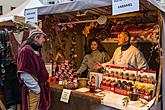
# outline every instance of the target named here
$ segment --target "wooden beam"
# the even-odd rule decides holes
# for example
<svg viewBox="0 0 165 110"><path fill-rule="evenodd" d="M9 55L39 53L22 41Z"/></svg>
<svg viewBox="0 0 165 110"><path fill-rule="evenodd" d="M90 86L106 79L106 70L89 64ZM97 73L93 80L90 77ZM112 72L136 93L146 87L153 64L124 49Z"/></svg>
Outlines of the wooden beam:
<svg viewBox="0 0 165 110"><path fill-rule="evenodd" d="M6 110L6 108L2 100L3 100L3 95L0 95L0 110Z"/></svg>
<svg viewBox="0 0 165 110"><path fill-rule="evenodd" d="M1 110L6 110L6 109L2 101L0 99L0 106Z"/></svg>

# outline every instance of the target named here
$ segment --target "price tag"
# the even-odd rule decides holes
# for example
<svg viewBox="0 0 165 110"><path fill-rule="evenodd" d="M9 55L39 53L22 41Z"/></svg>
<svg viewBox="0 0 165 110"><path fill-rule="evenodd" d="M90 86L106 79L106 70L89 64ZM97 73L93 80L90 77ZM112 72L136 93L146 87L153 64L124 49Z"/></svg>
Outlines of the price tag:
<svg viewBox="0 0 165 110"><path fill-rule="evenodd" d="M62 85L62 81L59 81L59 85Z"/></svg>
<svg viewBox="0 0 165 110"><path fill-rule="evenodd" d="M70 96L71 90L65 89L63 89L63 90L60 101L67 103L68 103Z"/></svg>

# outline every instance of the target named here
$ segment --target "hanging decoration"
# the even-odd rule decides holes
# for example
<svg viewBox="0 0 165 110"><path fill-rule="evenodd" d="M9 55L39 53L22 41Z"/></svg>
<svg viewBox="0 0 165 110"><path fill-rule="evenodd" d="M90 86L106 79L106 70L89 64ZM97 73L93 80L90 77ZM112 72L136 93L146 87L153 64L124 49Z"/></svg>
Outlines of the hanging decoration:
<svg viewBox="0 0 165 110"><path fill-rule="evenodd" d="M56 25L56 29L59 31L64 31L68 29L72 28L77 24L72 23L62 24L64 23L59 23Z"/></svg>
<svg viewBox="0 0 165 110"><path fill-rule="evenodd" d="M82 34L84 34L86 36L90 33L90 29L91 29L97 26L97 23L96 22L92 22L88 25L90 26L87 26L83 29Z"/></svg>
<svg viewBox="0 0 165 110"><path fill-rule="evenodd" d="M102 41L109 37L109 35L107 31L107 30L104 29L102 30L96 34L96 38Z"/></svg>
<svg viewBox="0 0 165 110"><path fill-rule="evenodd" d="M75 36L72 36L72 38L70 50L70 58L71 62L76 69L76 64L77 66L76 62L77 54L75 50L76 50L76 44L77 46L76 41L76 40ZM74 33L75 35L77 34L75 33Z"/></svg>

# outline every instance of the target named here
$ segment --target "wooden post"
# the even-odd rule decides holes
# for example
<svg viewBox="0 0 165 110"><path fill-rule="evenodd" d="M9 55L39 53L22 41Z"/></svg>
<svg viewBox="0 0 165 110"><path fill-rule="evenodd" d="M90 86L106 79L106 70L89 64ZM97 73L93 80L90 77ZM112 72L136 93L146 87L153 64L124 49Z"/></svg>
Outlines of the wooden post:
<svg viewBox="0 0 165 110"><path fill-rule="evenodd" d="M162 68L163 58L161 56L160 61L160 65L159 70L158 81L156 90L156 94L155 105L157 105L159 101L160 89L161 89L162 77Z"/></svg>
<svg viewBox="0 0 165 110"><path fill-rule="evenodd" d="M6 110L6 109L1 99L0 102L0 107L2 110Z"/></svg>
<svg viewBox="0 0 165 110"><path fill-rule="evenodd" d="M16 106L16 110L21 110L21 104L17 104Z"/></svg>
<svg viewBox="0 0 165 110"><path fill-rule="evenodd" d="M161 51L162 47L162 42L161 44L162 40L162 37L161 39L162 35L162 29L163 25L162 27L163 23L162 16L161 17L161 13L162 12L158 11L158 21L160 29L160 33L159 37L160 37L159 45L159 49L160 63L159 71L158 78L157 86L156 90L156 94L155 105L157 105L159 101L159 97L161 88L162 80L162 74L163 60L164 60L162 54L162 49Z"/></svg>
<svg viewBox="0 0 165 110"><path fill-rule="evenodd" d="M6 110L6 109L2 100L3 100L3 95L0 95L0 110Z"/></svg>
<svg viewBox="0 0 165 110"><path fill-rule="evenodd" d="M84 51L85 49L85 55L87 51L87 41L88 43L87 38L87 34L85 37L85 47Z"/></svg>

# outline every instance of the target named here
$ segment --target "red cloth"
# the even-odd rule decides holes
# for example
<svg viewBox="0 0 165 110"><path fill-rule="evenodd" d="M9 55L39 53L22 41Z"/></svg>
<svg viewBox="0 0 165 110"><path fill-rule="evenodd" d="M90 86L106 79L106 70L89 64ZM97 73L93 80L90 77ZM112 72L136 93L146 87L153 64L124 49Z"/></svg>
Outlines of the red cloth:
<svg viewBox="0 0 165 110"><path fill-rule="evenodd" d="M41 89L40 97L40 101L39 110L48 110L50 103L50 95L49 84L47 83L48 77L48 73L46 69L45 65L41 57L41 55L35 53L33 49L29 45L25 45L20 51L18 55L17 64L17 70L19 74L21 74L20 70L21 71L27 72L33 76L38 80L38 83ZM28 88L22 83L21 87L22 97L22 110L28 110L27 102Z"/></svg>

